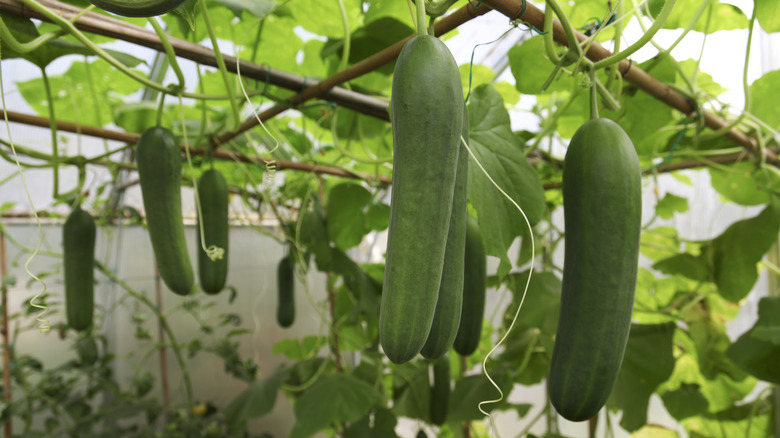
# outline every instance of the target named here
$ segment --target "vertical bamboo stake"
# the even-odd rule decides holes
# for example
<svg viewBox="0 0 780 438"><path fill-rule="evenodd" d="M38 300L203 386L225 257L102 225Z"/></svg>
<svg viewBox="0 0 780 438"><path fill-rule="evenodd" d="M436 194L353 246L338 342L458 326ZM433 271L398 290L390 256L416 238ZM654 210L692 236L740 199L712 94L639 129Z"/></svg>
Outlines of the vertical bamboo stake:
<svg viewBox="0 0 780 438"><path fill-rule="evenodd" d="M9 333L8 322L8 310L7 291L5 285L2 288L2 301L3 315L2 326L3 348L3 387L4 401L7 407L11 402L11 383L10 364L11 360L10 353ZM6 241L5 234L0 231L0 273L5 280L7 273L6 246ZM9 418L5 425L5 436L8 438L12 437L12 420Z"/></svg>
<svg viewBox="0 0 780 438"><path fill-rule="evenodd" d="M775 385L772 391L772 403L773 407L772 422L772 436L775 438L780 438L780 385ZM768 296L780 296L780 276L771 270L768 270ZM769 261L776 265L780 262L780 244L775 242L768 255Z"/></svg>

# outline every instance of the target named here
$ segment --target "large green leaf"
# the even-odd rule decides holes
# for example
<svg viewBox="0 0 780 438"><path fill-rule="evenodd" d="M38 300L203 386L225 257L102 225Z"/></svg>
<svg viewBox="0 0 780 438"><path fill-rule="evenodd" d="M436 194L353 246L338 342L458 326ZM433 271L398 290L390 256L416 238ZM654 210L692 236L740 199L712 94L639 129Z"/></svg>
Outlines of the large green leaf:
<svg viewBox="0 0 780 438"><path fill-rule="evenodd" d="M754 163L746 161L736 163L727 167L709 167L708 170L710 174L712 187L729 200L740 205L750 206L766 204L770 201L770 196L766 189L767 181L767 176L756 167Z"/></svg>
<svg viewBox="0 0 780 438"><path fill-rule="evenodd" d="M748 20L742 11L736 6L718 1L715 1L711 6L712 8L709 27L707 27L707 10L702 14L692 29L699 32L707 31L711 33L722 30L742 29L747 27ZM681 29L687 27L702 3L700 0L677 0L673 10L667 21L663 23L665 29ZM662 5L664 2L653 2L657 5Z"/></svg>
<svg viewBox="0 0 780 438"><path fill-rule="evenodd" d="M308 31L318 35L329 37L344 37L344 25L342 21L340 9L337 2L325 2L318 0L297 0L289 5L289 6L298 25L302 26ZM362 9L353 7L347 7L346 10L349 27L353 29L359 28L362 23Z"/></svg>
<svg viewBox="0 0 780 438"><path fill-rule="evenodd" d="M629 431L636 431L646 423L649 400L658 385L666 380L671 376L674 369L675 360L673 354L672 341L675 329L674 322L654 325L632 325L625 353L619 374L609 401L608 405L622 410L621 426Z"/></svg>
<svg viewBox="0 0 780 438"><path fill-rule="evenodd" d="M497 91L489 85L483 85L472 90L469 109L470 127L470 147L475 157L499 187L522 208L531 224L535 224L541 217L545 207L545 197L541 182L535 170L528 162L522 151L521 146L512 132L509 116ZM499 276L505 275L511 267L507 251L516 238L521 235L527 226L522 214L490 181L472 159L469 167L468 196L477 211L485 249L487 254L500 258L502 262L499 268Z"/></svg>
<svg viewBox="0 0 780 438"><path fill-rule="evenodd" d="M373 414L369 413L359 420L351 424L344 432L344 438L363 438L367 437L378 438L396 438L395 427L397 423L397 419L390 410L382 408L376 410Z"/></svg>
<svg viewBox="0 0 780 438"><path fill-rule="evenodd" d="M759 23L764 30L769 33L780 32L780 3L775 0L754 0L754 4L756 16Z"/></svg>
<svg viewBox="0 0 780 438"><path fill-rule="evenodd" d="M484 419L485 415L479 410L479 403L498 399L500 394L483 374L478 374L464 377L456 381L450 399L447 418L447 422L474 421ZM495 403L485 403L481 408L487 412L491 412L495 409L501 409L507 405L506 398L512 386L511 378L507 375L491 372L491 376L505 396L502 401Z"/></svg>
<svg viewBox="0 0 780 438"><path fill-rule="evenodd" d="M543 39L540 35L526 40L519 45L511 48L508 53L510 67L515 80L516 89L524 94L539 94L543 85L553 71L554 66L545 55L543 45ZM574 80L570 75L564 74L550 84L546 92L559 91L570 91L575 84Z"/></svg>
<svg viewBox="0 0 780 438"><path fill-rule="evenodd" d="M288 370L281 366L276 372L267 378L262 380L252 382L247 388L234 399L230 403L225 409L225 419L231 430L235 432L244 430L248 421L252 419L264 416L272 410L275 404L277 394L282 384L288 375Z"/></svg>
<svg viewBox="0 0 780 438"><path fill-rule="evenodd" d="M701 392L698 384L684 383L677 389L662 393L661 398L668 413L677 420L681 420L707 412L708 404L707 400Z"/></svg>
<svg viewBox="0 0 780 438"><path fill-rule="evenodd" d="M780 222L772 207L768 206L757 216L734 223L711 243L712 274L721 296L733 302L737 302L746 296L750 291L758 278L757 264L770 248L777 240Z"/></svg>
<svg viewBox="0 0 780 438"><path fill-rule="evenodd" d="M336 423L357 421L367 413L381 400L381 396L376 389L366 383L347 374L338 374L322 378L299 397L294 406L296 421L291 433L292 438L302 438L310 436L322 429Z"/></svg>
<svg viewBox="0 0 780 438"><path fill-rule="evenodd" d="M780 70L775 70L765 74L751 84L750 89L752 100L751 110L753 114L775 129L780 129L780 105L777 105L777 90L780 89ZM773 3L780 10L780 3L773 0L766 0L767 3ZM780 13L774 17L780 17Z"/></svg>
<svg viewBox="0 0 780 438"><path fill-rule="evenodd" d="M52 91L55 117L59 120L70 121L85 125L103 126L111 121L112 106L122 103L120 96L125 96L135 92L141 88L140 84L129 78L104 62L94 62L87 64L77 61L72 63L67 72L48 78ZM49 108L44 83L41 77L17 84L22 95L38 114L45 117L49 117Z"/></svg>
<svg viewBox="0 0 780 438"><path fill-rule="evenodd" d="M349 182L345 182L332 187L328 195L327 205L328 219L327 224L329 238L340 248L346 250L359 244L367 231L363 211L371 200L371 193L361 185Z"/></svg>
<svg viewBox="0 0 780 438"><path fill-rule="evenodd" d="M414 362L410 362L400 365L391 364L393 384L393 413L399 417L406 417L419 419L426 422L430 422L430 391L429 368L427 362L419 361Z"/></svg>
<svg viewBox="0 0 780 438"><path fill-rule="evenodd" d="M759 303L759 313L758 320L752 328L738 338L736 342L729 347L727 353L730 358L746 371L757 378L774 383L780 384L780 337L780 297L763 297Z"/></svg>
<svg viewBox="0 0 780 438"><path fill-rule="evenodd" d="M656 205L656 214L663 219L671 219L676 212L683 213L688 211L688 202L686 198L675 195L671 193L667 193L662 199L660 199Z"/></svg>

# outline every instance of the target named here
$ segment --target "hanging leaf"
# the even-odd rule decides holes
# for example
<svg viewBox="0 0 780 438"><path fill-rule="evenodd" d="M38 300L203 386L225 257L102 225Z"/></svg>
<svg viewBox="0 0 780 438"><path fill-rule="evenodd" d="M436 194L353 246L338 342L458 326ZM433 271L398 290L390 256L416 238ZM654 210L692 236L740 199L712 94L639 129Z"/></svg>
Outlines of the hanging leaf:
<svg viewBox="0 0 780 438"><path fill-rule="evenodd" d="M327 205L328 219L327 224L329 237L339 248L346 250L359 244L364 236L369 230L365 228L364 210L371 200L371 193L361 185L349 182L345 182L332 187L328 195Z"/></svg>
<svg viewBox="0 0 780 438"><path fill-rule="evenodd" d="M228 405L225 409L225 420L232 432L237 432L245 430L247 422L252 419L261 417L271 412L275 404L277 394L282 384L288 375L288 370L283 367L279 367L276 372L267 378L262 380L252 382L247 389L242 392L234 399Z"/></svg>
<svg viewBox="0 0 780 438"><path fill-rule="evenodd" d="M757 378L777 384L780 384L780 341L780 297L763 297L759 303L759 314L758 319L752 328L738 338L736 342L730 346L727 353L729 357L743 369Z"/></svg>
<svg viewBox="0 0 780 438"><path fill-rule="evenodd" d="M336 374L319 380L298 398L294 406L296 421L291 433L291 438L302 438L310 436L322 429L336 423L357 421L372 409L382 399L377 390L364 382L346 374Z"/></svg>
<svg viewBox="0 0 780 438"><path fill-rule="evenodd" d="M675 362L673 354L672 341L675 329L675 323L667 323L655 325L644 325L632 324L626 350L618 377L607 405L623 410L620 426L629 431L639 430L646 422L649 402L651 396L658 385L668 379L672 374Z"/></svg>
<svg viewBox="0 0 780 438"><path fill-rule="evenodd" d="M540 180L536 172L528 162L511 130L509 116L503 105L500 95L488 84L473 89L469 108L470 128L470 146L474 155L492 178L524 211L532 225L538 222L545 208L545 197ZM497 190L472 159L469 167L468 198L477 210L480 227L487 254L500 258L499 277L504 275L512 268L506 252L527 225L519 210Z"/></svg>

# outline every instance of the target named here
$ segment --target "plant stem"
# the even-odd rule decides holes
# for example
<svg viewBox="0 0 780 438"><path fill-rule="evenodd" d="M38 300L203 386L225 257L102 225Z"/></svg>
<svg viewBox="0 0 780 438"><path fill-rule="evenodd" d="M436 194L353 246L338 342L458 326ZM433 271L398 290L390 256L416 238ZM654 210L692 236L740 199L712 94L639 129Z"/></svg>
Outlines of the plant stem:
<svg viewBox="0 0 780 438"><path fill-rule="evenodd" d="M666 0L665 4L651 27L643 35L640 39L624 50L594 63L594 68L599 69L618 63L627 58L648 43L661 28L668 18L677 0Z"/></svg>
<svg viewBox="0 0 780 438"><path fill-rule="evenodd" d="M176 340L174 333L167 321L165 315L159 310L155 304L142 294L136 291L127 283L118 277L99 261L95 260L95 266L112 281L124 289L129 294L149 308L156 316L163 330L170 340L170 345L179 364L184 382L188 408L192 407L194 403L191 380L186 362L182 354L179 344Z"/></svg>
<svg viewBox="0 0 780 438"><path fill-rule="evenodd" d="M206 4L206 0L198 0L198 2L209 37L210 38L216 61L228 95L232 97L229 100L231 106L231 110L234 118L234 129L237 129L241 125L240 113L235 99L233 98L234 94L231 78L228 75L224 60L218 45L218 41L212 25Z"/></svg>
<svg viewBox="0 0 780 438"><path fill-rule="evenodd" d="M416 0L417 10L417 32L419 36L424 36L428 34L426 22L425 4L425 0Z"/></svg>
<svg viewBox="0 0 780 438"><path fill-rule="evenodd" d="M170 405L170 397L168 381L167 352L165 344L165 335L164 330L159 318L158 319L158 331L159 353L161 380L163 403L163 407L167 410ZM163 312L163 302L161 282L159 271L155 265L155 287L156 303L158 311L161 313Z"/></svg>
<svg viewBox="0 0 780 438"><path fill-rule="evenodd" d="M591 81L590 90L590 120L594 120L599 118L598 100L597 81L596 72L596 68L590 68L590 73L589 71Z"/></svg>
<svg viewBox="0 0 780 438"><path fill-rule="evenodd" d="M44 66L41 67L42 78L44 86L50 122L50 130L52 145L52 151L51 162L53 177L53 198L56 199L59 195L59 186L58 182L59 170L59 155L57 137L57 130L54 103L49 80Z"/></svg>
<svg viewBox="0 0 780 438"><path fill-rule="evenodd" d="M10 368L11 364L9 334L8 319L8 310L7 289L5 283L5 279L7 275L6 242L5 233L0 232L0 275L2 275L2 318L3 316L2 325L3 350L2 354L3 360L3 385L2 389L4 402L7 406L11 406L11 377ZM12 437L12 422L10 418L5 422L5 437Z"/></svg>

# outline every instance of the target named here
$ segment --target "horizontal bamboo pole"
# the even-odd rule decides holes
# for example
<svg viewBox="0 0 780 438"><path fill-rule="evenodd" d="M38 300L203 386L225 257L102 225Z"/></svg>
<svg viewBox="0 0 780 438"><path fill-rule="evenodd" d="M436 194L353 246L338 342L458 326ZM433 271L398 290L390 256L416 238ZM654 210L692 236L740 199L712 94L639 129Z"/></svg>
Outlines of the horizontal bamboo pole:
<svg viewBox="0 0 780 438"><path fill-rule="evenodd" d="M162 52L164 49L157 34L151 30L140 27L116 18L92 12L88 12L74 22L75 26L83 31L128 42ZM297 92L318 81L264 66L223 54L227 70L235 74L239 62L242 77L256 80ZM369 96L342 88L330 87L320 92L318 96L344 107L375 117L388 120L386 102ZM177 56L204 65L218 67L214 51L201 45L172 37L168 38ZM18 0L0 0L0 11L23 17L47 20L40 13L27 7ZM43 5L69 21L83 12L81 8L54 0L37 0Z"/></svg>
<svg viewBox="0 0 780 438"><path fill-rule="evenodd" d="M641 69L627 60L623 60L616 66L624 80L671 107L692 118L697 118L696 110L686 97ZM518 19L539 29L544 29L544 12L525 0L483 0L483 2L511 19ZM754 154L760 153L756 140L736 128L732 128L723 135L729 139ZM593 62L610 57L613 53L594 40L584 55ZM701 115L707 127L715 131L727 126L727 122L712 113L704 111ZM553 38L557 43L567 47L569 43L563 28L559 20L553 19ZM771 150L765 150L766 161L775 165L779 164L777 154ZM579 42L585 41L588 37L575 29L574 33Z"/></svg>
<svg viewBox="0 0 780 438"><path fill-rule="evenodd" d="M109 140L113 140L129 144L136 144L140 134L123 132L100 128L63 121L56 121L56 126L59 131L75 133ZM352 172L341 168L313 163L305 163L282 160L276 160L276 170L283 170L287 169L339 176L343 177L366 180L377 179L372 175L368 175L356 172ZM47 118L10 111L5 111L9 121L48 129L50 125L49 119ZM267 159L259 156L240 154L222 150L215 150L214 157L219 159L247 163L266 163ZM391 179L383 176L378 178L379 182L389 184ZM191 154L196 156L205 154L203 150L191 150ZM0 109L0 118L4 114ZM185 145L181 145L183 151Z"/></svg>

